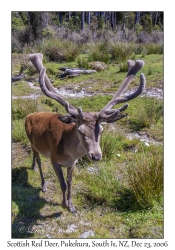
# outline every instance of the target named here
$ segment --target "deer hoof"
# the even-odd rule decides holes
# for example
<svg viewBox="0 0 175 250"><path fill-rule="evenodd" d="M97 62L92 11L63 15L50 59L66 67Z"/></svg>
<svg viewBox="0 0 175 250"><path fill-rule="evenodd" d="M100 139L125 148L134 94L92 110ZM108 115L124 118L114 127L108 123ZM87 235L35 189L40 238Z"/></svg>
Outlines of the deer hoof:
<svg viewBox="0 0 175 250"><path fill-rule="evenodd" d="M68 208L68 201L66 200L64 201L62 201L62 207L64 208Z"/></svg>
<svg viewBox="0 0 175 250"><path fill-rule="evenodd" d="M36 166L32 166L33 171L38 172L38 170Z"/></svg>
<svg viewBox="0 0 175 250"><path fill-rule="evenodd" d="M70 212L75 213L76 213L76 210L74 206L68 208Z"/></svg>
<svg viewBox="0 0 175 250"><path fill-rule="evenodd" d="M47 191L47 187L45 183L42 187L42 191L45 192Z"/></svg>

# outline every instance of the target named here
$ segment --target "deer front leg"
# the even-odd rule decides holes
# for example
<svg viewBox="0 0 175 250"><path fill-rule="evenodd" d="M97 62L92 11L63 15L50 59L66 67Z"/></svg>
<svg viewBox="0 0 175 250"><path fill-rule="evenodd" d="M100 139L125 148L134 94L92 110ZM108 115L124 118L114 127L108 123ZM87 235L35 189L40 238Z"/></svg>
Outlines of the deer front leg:
<svg viewBox="0 0 175 250"><path fill-rule="evenodd" d="M62 205L64 208L68 208L68 202L66 196L66 192L67 186L65 182L62 170L61 165L60 165L56 162L55 162L52 160L51 159L52 165L57 176L60 183L61 191L62 189L63 198Z"/></svg>
<svg viewBox="0 0 175 250"><path fill-rule="evenodd" d="M38 152L32 148L33 152L33 159L32 166L33 170L37 172L36 163L35 161L37 161L38 166L39 168L41 180L42 191L45 192L47 191L47 187L44 179L42 171L41 160Z"/></svg>
<svg viewBox="0 0 175 250"><path fill-rule="evenodd" d="M68 167L67 170L67 180L68 194L67 192L68 207L69 211L73 212L72 213L76 212L76 210L74 206L73 207L72 198L72 175L74 167L74 164L72 167Z"/></svg>

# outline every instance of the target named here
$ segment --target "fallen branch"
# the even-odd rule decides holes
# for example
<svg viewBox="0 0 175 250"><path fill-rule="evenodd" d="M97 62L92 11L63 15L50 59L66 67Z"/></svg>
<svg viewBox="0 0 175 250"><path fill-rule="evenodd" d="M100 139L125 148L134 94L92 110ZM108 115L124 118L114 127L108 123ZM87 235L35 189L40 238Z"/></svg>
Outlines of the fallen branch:
<svg viewBox="0 0 175 250"><path fill-rule="evenodd" d="M87 70L82 68L74 68L62 67L58 69L63 71L63 73L58 77L61 78L70 77L74 77L78 76L82 74L89 74L96 73L96 70L90 70L92 69Z"/></svg>
<svg viewBox="0 0 175 250"><path fill-rule="evenodd" d="M25 74L22 74L18 75L12 76L12 82L20 81L22 79L26 76Z"/></svg>

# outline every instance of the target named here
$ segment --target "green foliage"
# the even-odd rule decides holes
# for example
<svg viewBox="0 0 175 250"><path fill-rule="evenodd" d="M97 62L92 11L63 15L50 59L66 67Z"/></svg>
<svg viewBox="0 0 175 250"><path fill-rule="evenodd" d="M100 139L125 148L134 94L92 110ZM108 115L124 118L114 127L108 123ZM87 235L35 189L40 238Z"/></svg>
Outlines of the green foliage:
<svg viewBox="0 0 175 250"><path fill-rule="evenodd" d="M162 101L156 100L158 99L153 98L148 101L148 99L145 99L145 101L144 105L145 111L149 121L149 124L147 125L151 126L151 124L154 124L158 122L163 116L163 105Z"/></svg>
<svg viewBox="0 0 175 250"><path fill-rule="evenodd" d="M146 49L148 50L148 54L163 54L163 44L149 43L145 45Z"/></svg>
<svg viewBox="0 0 175 250"><path fill-rule="evenodd" d="M87 200L88 200L92 203L91 204L105 205L104 204L113 206L115 203L115 197L114 190L118 189L118 184L116 180L116 177L112 171L109 171L109 166L106 168L105 168L101 166L101 168L97 170L97 171L93 173L93 177L92 179L92 174L88 174L86 180L84 180L86 185L86 187L83 191L83 193ZM110 186L109 183L109 179L110 181Z"/></svg>
<svg viewBox="0 0 175 250"><path fill-rule="evenodd" d="M133 160L128 162L127 173L128 171L128 181L131 189L134 193L137 200L143 208L151 208L154 206L154 202L157 201L159 202L162 201L163 189L163 154L162 150L163 150L162 146L158 147L159 146L155 147L153 146L146 150L141 148L141 153L137 154L136 155Z"/></svg>
<svg viewBox="0 0 175 250"><path fill-rule="evenodd" d="M131 44L130 44L126 42L118 42L116 43L111 43L110 45L110 49L111 59L116 61L118 63L127 61L127 59L131 57L133 54L133 50Z"/></svg>
<svg viewBox="0 0 175 250"><path fill-rule="evenodd" d="M162 120L163 112L163 105L161 100L159 100L152 98L142 98L142 100L139 99L134 101L131 107L129 108L128 109L128 116L129 122L128 120L129 126L129 127L136 131L141 130L144 128L149 128L154 124L156 124L161 118ZM139 106L139 111L138 108L138 104Z"/></svg>
<svg viewBox="0 0 175 250"><path fill-rule="evenodd" d="M78 57L77 58L77 65L80 69L81 68L89 69L90 67L87 59L81 56L80 56Z"/></svg>
<svg viewBox="0 0 175 250"><path fill-rule="evenodd" d="M16 31L21 30L25 27L24 26L23 22L21 18L13 17L12 20L12 31Z"/></svg>
<svg viewBox="0 0 175 250"><path fill-rule="evenodd" d="M132 211L153 208L156 202L160 203L162 202L163 188L163 150L162 146L153 146L147 147L138 141L131 141L125 144L126 138L123 137L114 148L114 145L109 146L109 141L114 140L109 136L108 143L106 140L106 148L110 146L112 157L108 154L109 158L105 157L99 167L91 166L88 174L86 174L86 178L82 175L80 177L84 184L81 192L80 190L80 195L84 197L89 204L100 205L114 207L121 211L132 210ZM122 155L125 151L126 158L117 157L116 154L118 147L119 144L121 149L120 154ZM127 162L124 172L122 165L123 159L125 159ZM136 154L131 148L131 145L138 150Z"/></svg>
<svg viewBox="0 0 175 250"><path fill-rule="evenodd" d="M34 66L30 65L29 65L27 69L27 74L30 76L32 76L36 74L37 72L36 68ZM22 68L23 67L21 67L20 72Z"/></svg>
<svg viewBox="0 0 175 250"><path fill-rule="evenodd" d="M109 161L115 158L116 158L116 154L117 152L121 152L122 150L126 150L129 148L134 148L134 147L139 141L135 139L131 140L127 140L124 134L123 135L120 131L116 132L117 130L117 129L114 131L109 131L105 129L105 130L102 135L101 144L103 158L105 161Z"/></svg>
<svg viewBox="0 0 175 250"><path fill-rule="evenodd" d="M146 74L151 75L152 75L153 71L152 73L152 67L148 67L148 73Z"/></svg>
<svg viewBox="0 0 175 250"><path fill-rule="evenodd" d="M63 40L63 41L55 39L49 39L51 40L47 40L44 44L40 45L40 49L48 59L48 61L61 62L70 62L75 60L77 56L80 52L80 48L81 49L79 45L67 40Z"/></svg>
<svg viewBox="0 0 175 250"><path fill-rule="evenodd" d="M126 27L129 29L133 29L134 28L135 16L134 12L126 12L124 16L126 24Z"/></svg>
<svg viewBox="0 0 175 250"><path fill-rule="evenodd" d="M155 26L154 24L153 30L157 31L161 31L161 27L160 26L156 24Z"/></svg>
<svg viewBox="0 0 175 250"><path fill-rule="evenodd" d="M148 14L144 14L141 19L142 27L143 25L144 31L145 31L149 33L152 31L152 20L150 15Z"/></svg>
<svg viewBox="0 0 175 250"><path fill-rule="evenodd" d="M35 100L26 99L22 99L18 98L19 99L13 100L12 111L12 119L15 120L21 119L26 117L27 115L31 113L39 111L38 110L38 102Z"/></svg>
<svg viewBox="0 0 175 250"><path fill-rule="evenodd" d="M92 43L89 45L89 48L90 52L88 54L88 60L89 62L96 61L101 61L105 63L108 63L110 59L111 55L109 53L109 46L107 42L105 40L104 42Z"/></svg>
<svg viewBox="0 0 175 250"><path fill-rule="evenodd" d="M137 35L142 31L143 31L143 29L142 25L141 25L137 23L135 26L135 30Z"/></svg>
<svg viewBox="0 0 175 250"><path fill-rule="evenodd" d="M18 81L14 83L13 82L12 88L13 96L17 96L19 97L23 95L23 96L28 95L32 93L36 93L36 90L35 89L31 89L27 83L26 81Z"/></svg>
<svg viewBox="0 0 175 250"><path fill-rule="evenodd" d="M128 66L127 62L121 62L119 65L120 72L128 72Z"/></svg>
<svg viewBox="0 0 175 250"><path fill-rule="evenodd" d="M18 120L13 120L12 123L12 136L13 140L17 142L21 142L24 146L25 145L28 143L28 139L26 134L25 131L24 120L22 119Z"/></svg>
<svg viewBox="0 0 175 250"><path fill-rule="evenodd" d="M42 35L44 38L48 38L49 39L53 38L53 37L55 33L55 31L50 27L46 27L48 28L44 28L42 31Z"/></svg>

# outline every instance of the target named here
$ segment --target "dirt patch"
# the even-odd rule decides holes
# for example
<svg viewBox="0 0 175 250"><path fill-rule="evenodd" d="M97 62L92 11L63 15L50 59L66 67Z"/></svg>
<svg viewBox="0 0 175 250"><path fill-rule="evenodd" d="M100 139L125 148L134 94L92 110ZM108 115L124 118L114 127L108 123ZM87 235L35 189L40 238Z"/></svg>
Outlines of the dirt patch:
<svg viewBox="0 0 175 250"><path fill-rule="evenodd" d="M12 152L11 150L12 154L11 152L12 158L12 167L16 167L21 165L23 163L24 159L24 158L28 156L28 151L29 153L30 148L24 148L24 146L23 146L18 142L12 141Z"/></svg>
<svg viewBox="0 0 175 250"><path fill-rule="evenodd" d="M159 145L157 144L162 144L162 143L155 140L149 137L149 134L145 131L141 131L143 132L139 132L129 133L127 134L127 138L131 140L135 138L141 141L146 143L145 145L149 146L149 144L154 144Z"/></svg>
<svg viewBox="0 0 175 250"><path fill-rule="evenodd" d="M89 97L95 95L103 95L107 93L99 93L87 91L84 87L80 91L80 86L75 86L73 87L64 87L57 89L56 87L55 90L64 98L78 98ZM141 97L147 97L154 98L163 99L163 89L161 88L146 88L142 94ZM32 94L25 96L15 97L17 96L12 96L12 99L22 98L23 99L35 99L39 97L41 95L38 93L34 94ZM33 89L40 90L40 87L35 86L33 83L29 82L28 83L29 87L30 87ZM125 93L125 95L128 95L134 92L135 90L133 92L133 90Z"/></svg>

